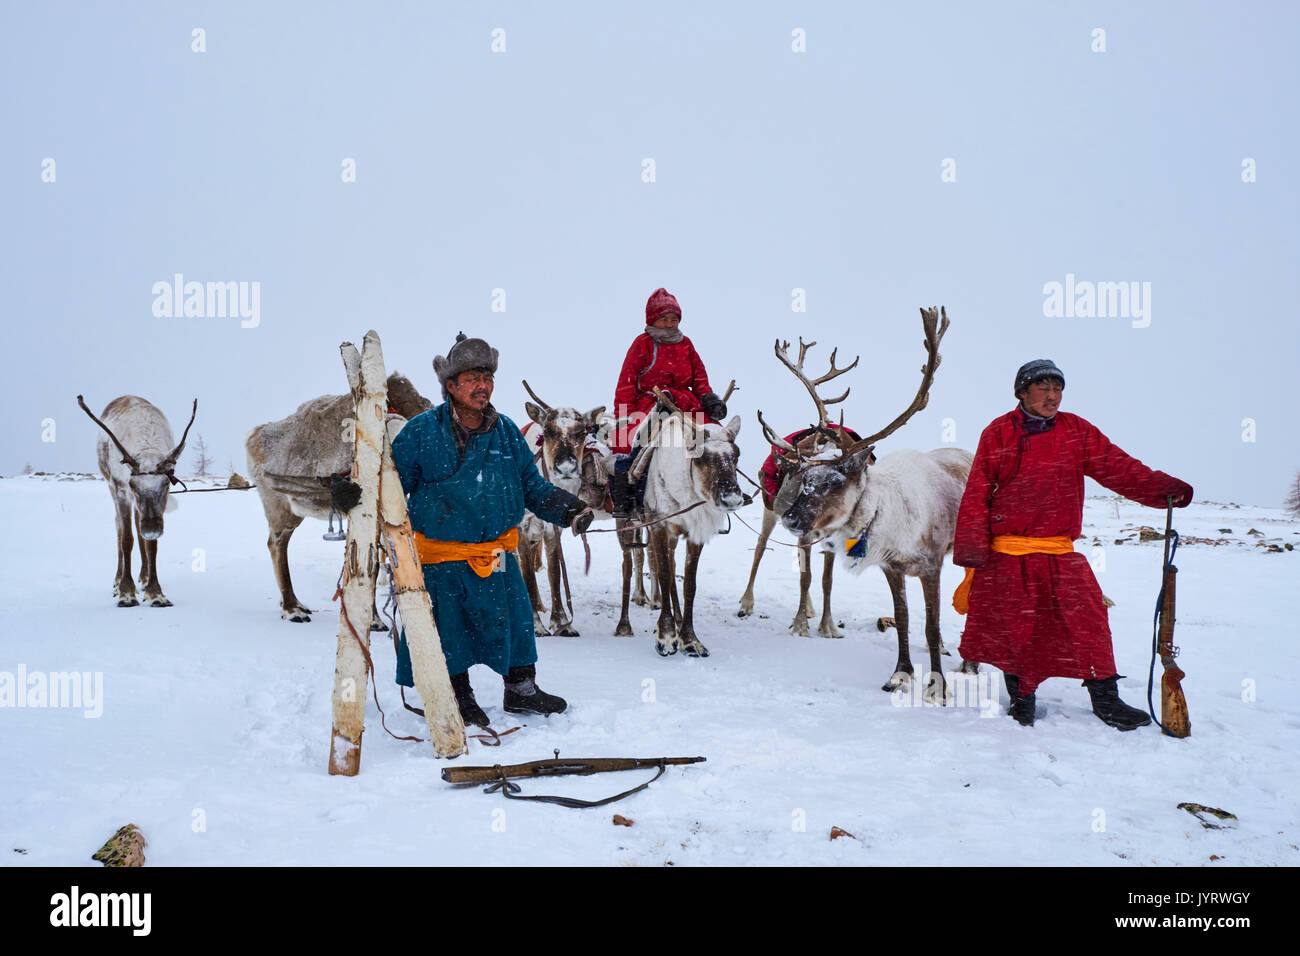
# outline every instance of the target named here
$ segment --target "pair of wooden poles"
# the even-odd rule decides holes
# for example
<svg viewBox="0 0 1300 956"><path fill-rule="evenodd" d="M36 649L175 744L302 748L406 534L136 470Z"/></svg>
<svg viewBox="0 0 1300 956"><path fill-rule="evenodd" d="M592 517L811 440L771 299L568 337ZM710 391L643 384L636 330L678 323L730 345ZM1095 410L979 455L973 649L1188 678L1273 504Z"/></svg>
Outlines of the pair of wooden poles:
<svg viewBox="0 0 1300 956"><path fill-rule="evenodd" d="M465 728L453 693L414 539L401 483L392 460L387 415L386 372L378 334L372 330L366 333L360 354L351 342L339 347L357 412L353 424L355 448L353 478L362 488L361 500L348 514L332 713L333 724L328 773L355 776L359 771L370 663L368 647L378 569L386 560L396 591L398 608L410 653L415 685L422 699L430 738L436 757L454 757L466 752Z"/></svg>

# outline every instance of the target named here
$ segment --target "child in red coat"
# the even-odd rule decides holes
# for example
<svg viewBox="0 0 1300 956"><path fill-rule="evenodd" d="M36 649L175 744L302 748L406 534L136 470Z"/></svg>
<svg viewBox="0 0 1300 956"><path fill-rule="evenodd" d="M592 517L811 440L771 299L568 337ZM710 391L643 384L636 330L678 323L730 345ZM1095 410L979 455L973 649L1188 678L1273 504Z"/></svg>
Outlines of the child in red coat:
<svg viewBox="0 0 1300 956"><path fill-rule="evenodd" d="M654 387L666 392L674 404L684 413L701 413L711 421L720 421L727 415L726 405L710 386L704 365L690 340L680 332L681 309L676 298L661 287L648 298L645 311L646 330L632 342L625 358L616 388L614 404L616 418L627 420L614 437L613 449L618 455L611 489L616 517L625 517L631 512L631 492L626 475L635 455L631 448L632 437L638 425L657 404Z"/></svg>

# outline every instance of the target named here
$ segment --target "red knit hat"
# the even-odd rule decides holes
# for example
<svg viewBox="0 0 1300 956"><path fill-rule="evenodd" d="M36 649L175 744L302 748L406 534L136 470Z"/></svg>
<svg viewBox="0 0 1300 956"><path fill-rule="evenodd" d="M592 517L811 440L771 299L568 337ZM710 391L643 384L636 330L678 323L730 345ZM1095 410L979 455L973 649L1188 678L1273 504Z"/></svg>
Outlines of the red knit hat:
<svg viewBox="0 0 1300 956"><path fill-rule="evenodd" d="M652 324L661 317L670 313L674 313L681 316L682 312L677 299L664 288L658 288L648 299L645 310L647 326Z"/></svg>

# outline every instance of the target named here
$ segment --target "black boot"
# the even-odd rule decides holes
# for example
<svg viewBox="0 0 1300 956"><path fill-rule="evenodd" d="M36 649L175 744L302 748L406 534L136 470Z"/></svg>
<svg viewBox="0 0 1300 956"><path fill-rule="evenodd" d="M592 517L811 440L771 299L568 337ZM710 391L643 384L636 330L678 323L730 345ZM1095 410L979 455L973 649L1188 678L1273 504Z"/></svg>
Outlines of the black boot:
<svg viewBox="0 0 1300 956"><path fill-rule="evenodd" d="M535 665L513 666L505 678L503 707L509 713L528 713L546 716L564 712L568 704L563 698L543 692L535 683Z"/></svg>
<svg viewBox="0 0 1300 956"><path fill-rule="evenodd" d="M475 699L467 671L459 674L452 675L450 679L463 723L467 725L489 726L489 719Z"/></svg>
<svg viewBox="0 0 1300 956"><path fill-rule="evenodd" d="M627 471L616 472L611 477L609 486L613 509L612 517L618 519L631 517L633 510L633 492Z"/></svg>
<svg viewBox="0 0 1300 956"><path fill-rule="evenodd" d="M1148 714L1144 711L1126 704L1119 698L1117 690L1118 674L1104 679L1091 679L1083 681L1083 685L1088 689L1092 703L1093 711L1104 723L1121 731L1128 731L1147 725L1151 722Z"/></svg>
<svg viewBox="0 0 1300 956"><path fill-rule="evenodd" d="M1010 706L1007 713L1023 726L1033 726L1034 721L1036 701L1034 692L1024 697L1019 695L1019 684L1018 675L1004 674L1004 680L1010 699Z"/></svg>

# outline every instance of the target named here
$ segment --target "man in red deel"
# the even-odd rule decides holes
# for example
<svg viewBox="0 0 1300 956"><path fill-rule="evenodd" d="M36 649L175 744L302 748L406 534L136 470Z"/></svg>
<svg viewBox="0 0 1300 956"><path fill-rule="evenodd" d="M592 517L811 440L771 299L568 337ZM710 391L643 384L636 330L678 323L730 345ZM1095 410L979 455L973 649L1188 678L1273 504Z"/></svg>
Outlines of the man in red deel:
<svg viewBox="0 0 1300 956"><path fill-rule="evenodd" d="M1109 726L1126 731L1151 723L1146 712L1120 701L1107 610L1086 556L1073 550L1073 541L1081 536L1085 476L1145 506L1164 508L1170 495L1176 508L1189 505L1194 489L1183 481L1147 467L1111 443L1095 426L1079 416L1058 411L1064 384L1064 373L1049 359L1029 361L1018 370L1013 389L1020 406L992 422L981 435L958 514L952 560L969 571L953 602L960 612L968 604L968 618L959 649L964 660L989 663L1003 671L1011 701L1010 714L1023 725L1033 726L1036 687L1048 677L1080 678L1090 693L1094 713Z"/></svg>
<svg viewBox="0 0 1300 956"><path fill-rule="evenodd" d="M614 404L616 418L628 420L614 437L612 450L617 454L611 488L615 517L627 517L633 509L632 493L627 473L636 454L630 454L632 437L638 425L657 404L654 387L664 391L682 412L717 422L727 417L726 405L709 384L706 370L692 343L679 329L682 311L675 297L660 287L648 299L645 310L646 329L633 342L626 355L616 388Z"/></svg>

